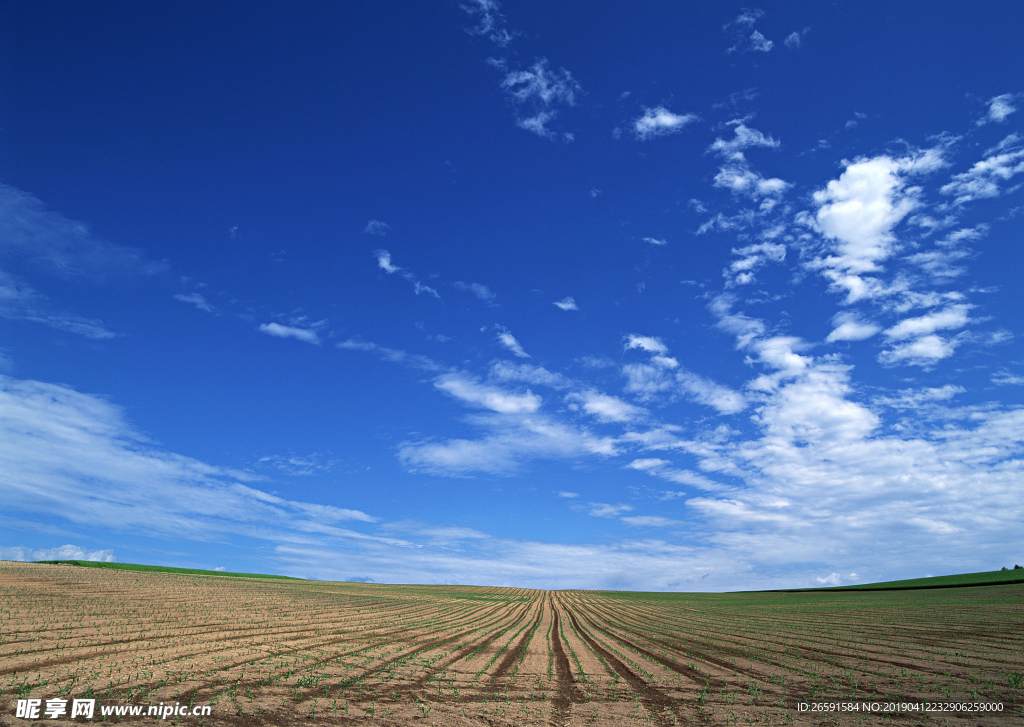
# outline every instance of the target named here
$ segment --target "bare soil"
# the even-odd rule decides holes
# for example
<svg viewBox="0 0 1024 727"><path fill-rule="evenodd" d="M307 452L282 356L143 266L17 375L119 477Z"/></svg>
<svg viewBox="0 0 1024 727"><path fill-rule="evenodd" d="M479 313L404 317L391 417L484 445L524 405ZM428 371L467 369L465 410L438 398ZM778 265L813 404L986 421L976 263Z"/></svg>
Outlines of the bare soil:
<svg viewBox="0 0 1024 727"><path fill-rule="evenodd" d="M529 591L521 589L370 585L151 573L3 562L0 566L0 725L25 725L15 714L17 699L92 698L101 706L177 704L211 706L210 717L178 717L181 724L275 725L605 725L752 724L849 725L876 724L990 725L1024 724L1024 585L865 593L655 594ZM865 711L865 705L1000 705L1002 712L926 711ZM801 704L857 705L857 711L800 712ZM155 723L154 717L107 716L107 721ZM72 720L42 718L43 723L66 724Z"/></svg>

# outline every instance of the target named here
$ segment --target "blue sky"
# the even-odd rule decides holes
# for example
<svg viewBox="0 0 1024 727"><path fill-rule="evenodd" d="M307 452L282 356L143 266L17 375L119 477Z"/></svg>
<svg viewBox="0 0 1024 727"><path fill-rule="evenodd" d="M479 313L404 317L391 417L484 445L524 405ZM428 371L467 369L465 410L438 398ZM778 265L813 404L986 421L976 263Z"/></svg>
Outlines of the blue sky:
<svg viewBox="0 0 1024 727"><path fill-rule="evenodd" d="M373 581L631 589L706 590L837 584L998 568L1024 560L1021 237L1024 220L1024 89L1020 74L1024 6L1014 3L571 4L469 0L463 3L5 3L0 22L0 558L74 557Z"/></svg>

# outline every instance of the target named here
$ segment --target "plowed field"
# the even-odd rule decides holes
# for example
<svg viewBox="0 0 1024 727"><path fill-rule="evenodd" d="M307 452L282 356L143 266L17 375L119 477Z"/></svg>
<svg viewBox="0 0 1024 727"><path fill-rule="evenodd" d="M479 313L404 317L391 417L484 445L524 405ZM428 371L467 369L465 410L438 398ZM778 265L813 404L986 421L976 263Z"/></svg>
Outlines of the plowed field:
<svg viewBox="0 0 1024 727"><path fill-rule="evenodd" d="M0 724L26 724L14 714L18 698L97 698L99 705L211 704L211 717L171 719L185 723L256 725L339 724L422 725L931 724L993 725L1024 724L1024 585L906 591L718 594L650 594L437 586L392 586L149 573L0 562ZM1001 713L907 712L902 714L798 712L798 703L1003 703ZM119 721L154 723L154 717L128 717Z"/></svg>

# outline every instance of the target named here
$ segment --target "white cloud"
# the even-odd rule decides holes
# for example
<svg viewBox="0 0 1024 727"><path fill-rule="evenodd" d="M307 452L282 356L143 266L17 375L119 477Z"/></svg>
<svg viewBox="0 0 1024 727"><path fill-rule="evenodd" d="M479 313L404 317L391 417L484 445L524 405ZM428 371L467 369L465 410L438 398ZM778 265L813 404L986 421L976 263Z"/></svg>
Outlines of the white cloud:
<svg viewBox="0 0 1024 727"><path fill-rule="evenodd" d="M794 31L787 36L784 41L784 45L791 50L799 49L802 45L803 36L806 35L810 28L806 28L801 31Z"/></svg>
<svg viewBox="0 0 1024 727"><path fill-rule="evenodd" d="M693 113L676 114L661 106L653 108L645 108L643 115L635 119L633 123L634 132L637 138L642 141L679 132L687 125L699 119Z"/></svg>
<svg viewBox="0 0 1024 727"><path fill-rule="evenodd" d="M675 374L676 381L680 391L699 403L713 408L723 414L735 414L745 409L747 405L745 398L742 394L690 371L681 370Z"/></svg>
<svg viewBox="0 0 1024 727"><path fill-rule="evenodd" d="M399 273L401 277L410 282L413 283L414 293L418 295L425 292L439 299L441 297L435 289L420 282L415 274L403 268L393 264L391 255L387 250L379 249L374 252L379 268L389 274Z"/></svg>
<svg viewBox="0 0 1024 727"><path fill-rule="evenodd" d="M364 233L377 235L380 236L385 236L390 228L390 226L379 220L373 219L368 221L364 229Z"/></svg>
<svg viewBox="0 0 1024 727"><path fill-rule="evenodd" d="M69 219L57 212L47 211L43 203L31 195L9 186L0 184L0 255L29 260L34 266L61 277L83 277L89 279L102 280L111 276L145 276L167 271L169 266L165 262L148 260L140 250L107 242L95 236L85 223Z"/></svg>
<svg viewBox="0 0 1024 727"><path fill-rule="evenodd" d="M210 303L206 300L204 296L198 293L191 293L187 294L177 294L173 296L174 299L183 302L193 305L199 310L207 312L214 312L214 309Z"/></svg>
<svg viewBox="0 0 1024 727"><path fill-rule="evenodd" d="M564 311L574 311L579 310L578 306L572 296L568 296L559 301L555 301L553 304Z"/></svg>
<svg viewBox="0 0 1024 727"><path fill-rule="evenodd" d="M379 268L390 274L403 270L392 263L391 254L385 250L376 250L375 253Z"/></svg>
<svg viewBox="0 0 1024 727"><path fill-rule="evenodd" d="M563 375L551 372L543 367L533 366L526 363L516 364L501 360L492 363L489 373L489 379L497 381L514 381L528 384L545 386L556 389L564 389L571 386L571 382Z"/></svg>
<svg viewBox="0 0 1024 727"><path fill-rule="evenodd" d="M784 261L786 254L786 246L781 244L766 242L746 246L741 248L733 248L732 253L741 257L733 262L722 272L727 281L727 286L749 284L755 281L755 272L761 267L770 262L778 263Z"/></svg>
<svg viewBox="0 0 1024 727"><path fill-rule="evenodd" d="M847 341L861 341L873 336L883 329L879 326L873 323L862 320L857 314L843 311L835 315L832 322L835 327L826 338L826 342Z"/></svg>
<svg viewBox="0 0 1024 727"><path fill-rule="evenodd" d="M281 338L292 338L316 345L320 345L320 339L315 330L279 324L275 322L264 324L260 324L259 330L269 335Z"/></svg>
<svg viewBox="0 0 1024 727"><path fill-rule="evenodd" d="M904 389L899 391L896 397L880 397L873 400L877 404L900 410L915 410L934 405L935 403L948 401L958 395L966 392L965 388L958 385L948 384L941 387L927 387L920 389Z"/></svg>
<svg viewBox="0 0 1024 727"><path fill-rule="evenodd" d="M644 237L642 240L656 246L665 246L668 244L666 240L662 238Z"/></svg>
<svg viewBox="0 0 1024 727"><path fill-rule="evenodd" d="M516 34L503 28L505 20L499 9L499 3L494 0L467 0L466 4L460 5L467 14L477 17L477 25L467 30L470 34L486 37L498 46L504 48L513 40Z"/></svg>
<svg viewBox="0 0 1024 727"><path fill-rule="evenodd" d="M542 399L528 390L524 393L516 393L485 384L467 374L459 372L440 375L434 379L434 387L466 403L504 414L519 414L536 412L540 407Z"/></svg>
<svg viewBox="0 0 1024 727"><path fill-rule="evenodd" d="M630 334L627 338L624 350L636 349L640 349L650 353L659 354L665 354L668 350L664 343L660 339L653 337Z"/></svg>
<svg viewBox="0 0 1024 727"><path fill-rule="evenodd" d="M764 134L758 130L747 127L742 120L735 120L728 123L733 129L734 135L733 139L725 140L719 137L710 145L709 150L728 158L733 159L742 158L743 150L751 147L776 148L780 147L780 142L772 137Z"/></svg>
<svg viewBox="0 0 1024 727"><path fill-rule="evenodd" d="M885 296L887 288L877 278L865 275L882 271L882 264L896 252L898 243L893 229L919 205L919 188L906 186L908 175L932 172L945 164L941 148L933 148L897 158L882 156L849 162L841 176L813 194L817 210L814 216L803 214L798 216L799 220L822 235L828 241L824 255L812 259L808 267L819 270L831 283L834 290L846 291L846 303Z"/></svg>
<svg viewBox="0 0 1024 727"><path fill-rule="evenodd" d="M570 408L578 408L602 422L630 422L644 417L647 412L643 409L630 404L616 397L592 390L581 392L575 392L565 396L565 401L570 404Z"/></svg>
<svg viewBox="0 0 1024 727"><path fill-rule="evenodd" d="M989 122L1002 123L1009 116L1017 111L1017 107L1013 103L1018 94L1004 94L991 98L988 103L989 105L986 116L978 121L978 125L982 125Z"/></svg>
<svg viewBox="0 0 1024 727"><path fill-rule="evenodd" d="M894 346L893 348L880 353L878 358L881 363L888 365L902 364L929 367L939 361L952 356L960 341L956 339L946 339L936 335L924 335L912 341Z"/></svg>
<svg viewBox="0 0 1024 727"><path fill-rule="evenodd" d="M930 334L938 330L944 330L960 328L970 323L969 312L973 306L966 304L950 305L943 310L916 317L905 319L885 331L884 335L891 340L901 340Z"/></svg>
<svg viewBox="0 0 1024 727"><path fill-rule="evenodd" d="M543 138L554 139L557 135L547 127L558 115L557 106L575 106L576 96L583 90L569 72L563 68L557 71L551 70L546 58L540 58L528 69L507 72L501 84L516 111L516 121L518 126ZM563 135L563 139L571 141L571 135ZM504 62L496 62L497 67L504 67Z"/></svg>
<svg viewBox="0 0 1024 727"><path fill-rule="evenodd" d="M336 344L337 348L346 350L370 352L375 353L383 360L390 363L405 364L413 368L434 372L446 370L446 367L440 365L428 357L417 354L409 354L403 350L381 346L375 343L354 339L349 339Z"/></svg>
<svg viewBox="0 0 1024 727"><path fill-rule="evenodd" d="M752 51L769 52L774 46L774 42L768 39L760 32L755 30L748 39L747 49Z"/></svg>
<svg viewBox="0 0 1024 727"><path fill-rule="evenodd" d="M627 524L636 527L672 527L685 524L681 521L660 516L627 516L620 519Z"/></svg>
<svg viewBox="0 0 1024 727"><path fill-rule="evenodd" d="M498 341L506 348L516 356L522 358L529 358L530 356L522 347L513 335L509 331L505 330L499 332L497 336Z"/></svg>
<svg viewBox="0 0 1024 727"><path fill-rule="evenodd" d="M1011 134L993 149L989 150L981 161L976 162L968 171L953 176L951 181L939 190L944 194L954 196L954 203L959 205L980 199L997 197L1002 193L1001 184L1006 182L1016 175L1024 172L1024 150L1021 137L1016 134Z"/></svg>
<svg viewBox="0 0 1024 727"><path fill-rule="evenodd" d="M686 485L713 492L720 492L732 489L710 479L704 475L688 470L673 467L670 461L658 458L638 458L629 463L627 467L676 484ZM682 496L681 492L666 493L670 496L662 499L670 499Z"/></svg>
<svg viewBox="0 0 1024 727"><path fill-rule="evenodd" d="M588 514L593 517L612 518L618 517L624 513L632 511L633 507L621 503L615 505L604 503L589 503L590 507Z"/></svg>
<svg viewBox="0 0 1024 727"><path fill-rule="evenodd" d="M0 509L5 513L37 513L93 529L138 533L150 537L213 541L234 535L281 543L307 536L330 542L372 541L377 537L337 527L339 521L375 522L374 518L358 510L289 500L249 487L256 478L251 474L214 466L161 449L139 434L126 422L121 411L102 398L80 393L64 386L0 377L0 468L4 473L4 487L0 489Z"/></svg>
<svg viewBox="0 0 1024 727"><path fill-rule="evenodd" d="M478 299L487 302L491 302L496 298L496 294L485 285L475 282L467 284L461 281L454 282L455 289L472 292Z"/></svg>
<svg viewBox="0 0 1024 727"><path fill-rule="evenodd" d="M23 547L0 547L0 560L7 560L25 562L59 560L72 560L96 562L116 562L112 549L90 550L70 544L47 549L34 549Z"/></svg>
<svg viewBox="0 0 1024 727"><path fill-rule="evenodd" d="M17 277L0 270L0 317L45 325L54 329L72 333L96 340L113 339L117 335L108 329L103 321L54 311L50 307L48 298Z"/></svg>
<svg viewBox="0 0 1024 727"><path fill-rule="evenodd" d="M723 31L731 33L734 37L735 43L725 52L730 53L737 51L755 51L766 52L771 50L774 44L758 31L753 29L754 24L764 15L764 11L757 9L744 9L735 19L723 27Z"/></svg>
<svg viewBox="0 0 1024 727"><path fill-rule="evenodd" d="M573 492L564 491L560 491L556 493L560 498L573 499L578 498L580 494Z"/></svg>
<svg viewBox="0 0 1024 727"><path fill-rule="evenodd" d="M581 428L568 426L538 414L532 415L484 415L473 418L472 423L486 430L488 434L477 440L458 439L430 440L403 443L398 450L399 460L408 471L445 476L465 476L477 473L500 475L511 475L520 469L524 461L536 459L571 459L586 456L615 456L618 452L614 439L610 437L598 437Z"/></svg>
<svg viewBox="0 0 1024 727"><path fill-rule="evenodd" d="M1004 369L993 374L990 379L992 383L998 386L1013 385L1024 385L1024 376L1014 374Z"/></svg>
<svg viewBox="0 0 1024 727"><path fill-rule="evenodd" d="M440 297L436 289L421 283L418 281L413 281L414 285L414 292L417 296L421 293L427 293L434 296L436 298L440 298Z"/></svg>

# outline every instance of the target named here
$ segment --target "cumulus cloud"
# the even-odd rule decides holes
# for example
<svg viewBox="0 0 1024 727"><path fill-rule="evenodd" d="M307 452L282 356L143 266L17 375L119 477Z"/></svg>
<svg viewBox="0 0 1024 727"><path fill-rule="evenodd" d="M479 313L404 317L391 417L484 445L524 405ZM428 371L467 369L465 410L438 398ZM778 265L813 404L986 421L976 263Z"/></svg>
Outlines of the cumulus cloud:
<svg viewBox="0 0 1024 727"><path fill-rule="evenodd" d="M676 114L661 106L651 108L645 108L643 115L635 119L633 123L633 128L636 138L642 141L646 141L657 137L669 135L681 131L684 127L699 119L696 115L691 113L681 114Z"/></svg>
<svg viewBox="0 0 1024 727"><path fill-rule="evenodd" d="M514 336L508 330L501 330L497 335L498 342L516 356L522 358L530 358L530 356L523 348Z"/></svg>
<svg viewBox="0 0 1024 727"><path fill-rule="evenodd" d="M264 324L260 324L259 330L271 336L282 338L292 338L316 345L321 343L319 336L315 330L310 329L284 325L274 322Z"/></svg>
<svg viewBox="0 0 1024 727"><path fill-rule="evenodd" d="M897 240L893 229L919 205L919 188L907 186L907 177L932 172L946 165L940 148L935 148L896 158L885 155L849 162L841 175L813 194L813 200L817 207L815 215L802 214L798 218L825 238L828 244L825 254L813 259L809 264L830 280L833 289L846 292L846 303L883 296L886 289L877 278L865 274L881 272L883 263L897 251Z"/></svg>
<svg viewBox="0 0 1024 727"><path fill-rule="evenodd" d="M555 301L553 304L564 311L574 311L579 310L578 306L572 296L568 296L559 301Z"/></svg>
<svg viewBox="0 0 1024 727"><path fill-rule="evenodd" d="M24 562L60 560L72 560L96 562L117 562L112 549L90 550L75 545L67 544L54 548L34 549L23 547L0 547L0 559Z"/></svg>

